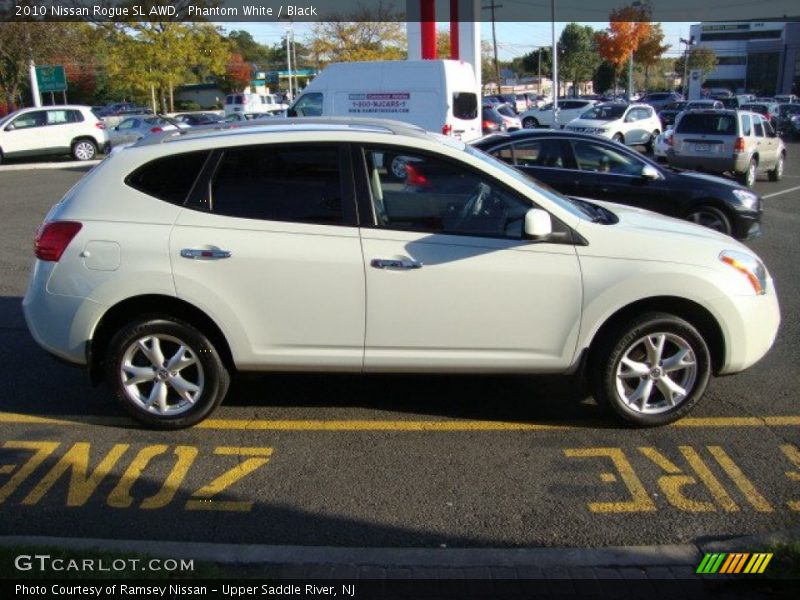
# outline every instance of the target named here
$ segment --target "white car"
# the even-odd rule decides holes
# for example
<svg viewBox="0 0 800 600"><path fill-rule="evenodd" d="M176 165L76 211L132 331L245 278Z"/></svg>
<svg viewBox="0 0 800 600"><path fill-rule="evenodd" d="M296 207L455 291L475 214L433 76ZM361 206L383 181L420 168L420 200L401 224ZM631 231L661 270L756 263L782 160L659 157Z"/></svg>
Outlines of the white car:
<svg viewBox="0 0 800 600"><path fill-rule="evenodd" d="M70 155L76 160L83 161L95 159L99 151L106 151L109 141L109 136L104 123L96 117L89 106L73 105L58 105L45 107L20 109L0 119L0 163L5 158L51 155Z"/></svg>
<svg viewBox="0 0 800 600"><path fill-rule="evenodd" d="M570 131L593 134L612 139L627 145L645 145L650 152L656 138L661 131L661 122L652 106L645 104L604 103L597 105L586 111L578 118L568 123L566 129Z"/></svg>
<svg viewBox="0 0 800 600"><path fill-rule="evenodd" d="M553 103L550 102L538 108L529 110L520 115L523 127L527 129L542 127L553 127L556 123ZM594 100L582 99L560 99L558 103L558 127L563 128L565 124L574 119L598 102Z"/></svg>
<svg viewBox="0 0 800 600"><path fill-rule="evenodd" d="M165 429L188 427L207 417L224 398L232 374L253 371L508 373L587 373L595 398L631 423L650 426L671 422L687 414L700 399L712 374L737 373L758 361L773 344L780 320L776 290L766 268L752 250L731 238L701 226L622 205L570 200L496 159L461 142L395 121L305 118L225 130L192 130L181 136L151 136L106 159L52 208L36 235L34 267L22 307L34 340L53 354L88 369L93 380L103 375L123 408L147 426ZM387 173L385 155L402 156L407 166L404 183Z"/></svg>
<svg viewBox="0 0 800 600"><path fill-rule="evenodd" d="M671 128L658 134L653 146L653 154L659 162L663 162L667 160L667 153L670 147L670 141L673 131Z"/></svg>

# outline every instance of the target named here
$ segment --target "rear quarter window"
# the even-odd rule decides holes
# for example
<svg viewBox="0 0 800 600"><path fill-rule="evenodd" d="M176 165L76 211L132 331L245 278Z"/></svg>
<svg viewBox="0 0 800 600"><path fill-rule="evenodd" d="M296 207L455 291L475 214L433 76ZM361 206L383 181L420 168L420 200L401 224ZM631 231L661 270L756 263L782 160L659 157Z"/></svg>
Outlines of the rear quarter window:
<svg viewBox="0 0 800 600"><path fill-rule="evenodd" d="M146 164L133 171L124 181L127 185L148 195L170 203L180 205L184 204L200 173L211 151L199 151L201 152L183 153L157 159Z"/></svg>

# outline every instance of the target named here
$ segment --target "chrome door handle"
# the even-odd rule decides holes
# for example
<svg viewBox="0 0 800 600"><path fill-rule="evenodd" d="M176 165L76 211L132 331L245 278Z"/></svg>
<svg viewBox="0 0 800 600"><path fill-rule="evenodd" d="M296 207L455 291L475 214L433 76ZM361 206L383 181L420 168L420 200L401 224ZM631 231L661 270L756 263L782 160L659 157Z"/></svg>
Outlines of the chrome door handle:
<svg viewBox="0 0 800 600"><path fill-rule="evenodd" d="M370 267L381 269L421 269L423 264L417 261L406 259L372 259L370 263Z"/></svg>
<svg viewBox="0 0 800 600"><path fill-rule="evenodd" d="M197 249L185 248L180 250L180 256L184 258L202 260L213 260L229 258L231 257L231 252L229 251L217 249Z"/></svg>

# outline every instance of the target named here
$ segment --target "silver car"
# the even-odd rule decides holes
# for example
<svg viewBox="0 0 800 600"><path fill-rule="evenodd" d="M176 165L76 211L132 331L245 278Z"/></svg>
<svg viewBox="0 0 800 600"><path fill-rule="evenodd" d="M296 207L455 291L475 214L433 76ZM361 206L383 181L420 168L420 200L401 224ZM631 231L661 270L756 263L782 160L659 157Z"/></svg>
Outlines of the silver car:
<svg viewBox="0 0 800 600"><path fill-rule="evenodd" d="M188 125L166 117L149 115L137 115L137 116L126 118L110 130L110 143L112 147L133 143L142 138L153 134L171 130L184 129L189 127Z"/></svg>
<svg viewBox="0 0 800 600"><path fill-rule="evenodd" d="M667 153L667 161L673 166L716 173L731 173L745 185L752 186L759 172L766 172L772 182L782 179L786 152L784 144L767 119L757 113L732 110L696 110L683 112L678 116L672 137L672 143Z"/></svg>

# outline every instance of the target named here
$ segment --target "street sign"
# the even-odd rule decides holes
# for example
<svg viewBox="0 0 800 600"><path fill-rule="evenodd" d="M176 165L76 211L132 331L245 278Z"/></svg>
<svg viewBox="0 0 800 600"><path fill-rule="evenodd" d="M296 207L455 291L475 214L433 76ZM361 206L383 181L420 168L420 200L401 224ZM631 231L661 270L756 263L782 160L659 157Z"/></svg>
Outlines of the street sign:
<svg viewBox="0 0 800 600"><path fill-rule="evenodd" d="M67 90L67 82L63 65L56 65L54 66L44 66L36 67L36 75L40 93L47 92L59 92Z"/></svg>

